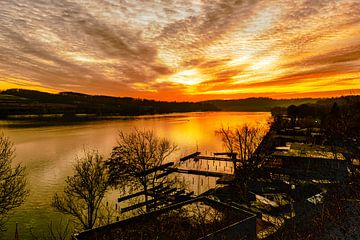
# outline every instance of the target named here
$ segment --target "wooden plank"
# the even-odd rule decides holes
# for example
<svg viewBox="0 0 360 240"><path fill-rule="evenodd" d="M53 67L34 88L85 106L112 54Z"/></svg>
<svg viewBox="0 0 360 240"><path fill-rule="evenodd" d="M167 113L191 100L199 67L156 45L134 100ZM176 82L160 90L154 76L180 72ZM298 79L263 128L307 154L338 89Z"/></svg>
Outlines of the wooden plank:
<svg viewBox="0 0 360 240"><path fill-rule="evenodd" d="M159 166L149 169L138 174L140 176L144 176L150 174L159 170L163 170L169 167L174 165L174 162L168 162L170 163L163 164Z"/></svg>
<svg viewBox="0 0 360 240"><path fill-rule="evenodd" d="M156 195L156 192L157 191L159 192L157 194L163 193L162 192L167 190L171 188L168 186L166 186L166 187L156 190L155 192L151 190L149 192L148 190L148 195L153 197L154 196Z"/></svg>
<svg viewBox="0 0 360 240"><path fill-rule="evenodd" d="M188 200L190 199L194 192L190 192L185 194L185 190L178 190L180 191L176 191L174 194L166 196L159 197L157 202L152 203L150 206L150 208L154 208L160 206L160 205L169 203L172 204Z"/></svg>
<svg viewBox="0 0 360 240"><path fill-rule="evenodd" d="M123 208L120 209L121 213L127 212L133 210L134 210L138 208L143 207L149 204L156 202L158 200L152 199L150 200L149 200L146 202L141 202L127 207Z"/></svg>
<svg viewBox="0 0 360 240"><path fill-rule="evenodd" d="M160 205L164 205L167 204L167 201L158 201L156 202L155 202L150 205L149 206L150 209L152 210L160 206Z"/></svg>
<svg viewBox="0 0 360 240"><path fill-rule="evenodd" d="M225 175L229 175L230 174L215 172L204 171L198 170L181 169L177 168L171 168L174 169L176 172L180 173L184 173L196 175L209 176L217 177L221 177Z"/></svg>
<svg viewBox="0 0 360 240"><path fill-rule="evenodd" d="M200 152L197 152L193 153L187 156L180 158L180 161L185 161L193 158L196 157L202 153Z"/></svg>
<svg viewBox="0 0 360 240"><path fill-rule="evenodd" d="M141 191L139 192L125 196L118 198L118 202L121 202L135 197L143 195L145 192L146 191ZM155 187L148 190L148 191L152 191L157 190L163 188L164 188L163 184L159 184L161 185L155 186Z"/></svg>
<svg viewBox="0 0 360 240"><path fill-rule="evenodd" d="M135 197L140 196L145 193L143 192L145 191L141 191L133 194L118 198L118 202L122 202L123 201L128 200Z"/></svg>
<svg viewBox="0 0 360 240"><path fill-rule="evenodd" d="M137 209L138 208L143 207L147 205L151 206L157 204L155 203L159 201L164 202L168 202L169 200L169 196L167 196L178 189L176 188L171 188L163 192L159 193L161 195L155 199L156 198L146 201L148 202L142 202L123 208L121 208L121 213L122 213ZM150 193L149 195L151 196ZM168 188L167 186L166 188ZM162 195L164 196L161 196Z"/></svg>
<svg viewBox="0 0 360 240"><path fill-rule="evenodd" d="M219 153L214 153L214 156L225 155L229 157L234 157L235 158L237 154L238 153L224 152L217 152Z"/></svg>
<svg viewBox="0 0 360 240"><path fill-rule="evenodd" d="M167 209L170 210L177 209L180 207L175 205L176 204L181 203L187 201L191 199L191 196L195 193L193 192L189 192L189 193L182 195L178 196L175 201L172 201L170 206L166 206ZM155 203L153 205L154 207L158 206L162 204L166 204L168 202L161 201L163 202Z"/></svg>
<svg viewBox="0 0 360 240"><path fill-rule="evenodd" d="M166 195L170 194L176 191L178 189L176 188L171 188L162 192L158 193L158 197L163 198L161 197L166 197Z"/></svg>
<svg viewBox="0 0 360 240"><path fill-rule="evenodd" d="M182 190L179 190L172 195L170 196L176 196L182 194L186 193L185 192L185 189L180 189ZM359 201L360 201L360 200L359 199Z"/></svg>
<svg viewBox="0 0 360 240"><path fill-rule="evenodd" d="M175 200L185 194L185 190L184 189L182 190L177 191L173 194L168 196L167 199L173 202L173 201L177 201Z"/></svg>
<svg viewBox="0 0 360 240"><path fill-rule="evenodd" d="M198 156L196 157L197 159L206 160L223 161L230 162L234 162L234 159L229 158L219 157L203 156ZM240 160L236 159L236 162L240 162Z"/></svg>
<svg viewBox="0 0 360 240"><path fill-rule="evenodd" d="M170 189L165 191L160 194L164 194L165 195L170 194L178 190L177 188L172 188Z"/></svg>
<svg viewBox="0 0 360 240"><path fill-rule="evenodd" d="M174 170L173 169L169 169L165 171L157 176L156 175L156 179L159 179L168 175L174 172Z"/></svg>

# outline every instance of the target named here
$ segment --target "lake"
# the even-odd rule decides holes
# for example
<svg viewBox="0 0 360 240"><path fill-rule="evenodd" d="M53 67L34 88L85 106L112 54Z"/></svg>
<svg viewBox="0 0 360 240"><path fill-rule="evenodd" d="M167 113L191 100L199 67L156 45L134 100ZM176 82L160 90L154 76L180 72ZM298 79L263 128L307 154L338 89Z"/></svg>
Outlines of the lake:
<svg viewBox="0 0 360 240"><path fill-rule="evenodd" d="M15 162L21 162L26 167L28 184L31 192L25 203L20 207L13 211L7 225L8 230L3 235L3 239L13 239L15 228L15 223L18 222L19 230L21 239L30 239L30 230L36 233L41 233L47 229L48 224L52 221L56 224L62 216L51 208L50 201L55 192L61 192L63 188L66 177L73 174L72 167L76 156L82 154L84 149L96 149L106 157L109 155L117 140L118 131L131 132L134 128L152 130L160 137L165 137L178 145L179 149L174 158L180 157L198 150L205 154L210 155L215 152L224 150L219 137L215 136L215 131L222 126L236 126L248 122L259 124L265 124L270 118L270 113L244 112L202 112L200 113L187 113L145 116L86 122L71 125L34 127L17 127L10 122L0 120L0 130L13 142L16 149ZM208 184L195 192L201 191L214 185L215 181L207 179ZM188 181L193 189L198 182L187 178ZM116 201L116 194L112 200Z"/></svg>

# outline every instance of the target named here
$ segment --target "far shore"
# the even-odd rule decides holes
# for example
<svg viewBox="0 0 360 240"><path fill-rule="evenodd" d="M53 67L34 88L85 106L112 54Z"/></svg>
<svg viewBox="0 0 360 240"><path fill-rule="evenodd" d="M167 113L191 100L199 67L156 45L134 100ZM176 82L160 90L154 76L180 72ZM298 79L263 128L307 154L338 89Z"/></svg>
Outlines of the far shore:
<svg viewBox="0 0 360 240"><path fill-rule="evenodd" d="M229 113L246 112L251 113L264 112L268 111L198 111L194 112L188 111L190 112L178 112L155 114L129 115L115 115L101 116L94 114L75 114L71 116L67 116L64 114L40 114L14 115L10 115L4 118L0 118L0 126L13 127L28 127L55 126L79 124L97 121L120 120L129 120L147 118L145 119L164 118L178 118L179 116L191 113L214 113L218 112Z"/></svg>

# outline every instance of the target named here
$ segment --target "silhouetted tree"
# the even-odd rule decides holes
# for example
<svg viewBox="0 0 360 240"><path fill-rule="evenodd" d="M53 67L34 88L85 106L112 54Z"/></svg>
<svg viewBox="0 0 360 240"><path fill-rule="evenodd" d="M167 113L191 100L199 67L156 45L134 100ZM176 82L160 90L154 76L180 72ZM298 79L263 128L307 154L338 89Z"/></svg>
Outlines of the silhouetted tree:
<svg viewBox="0 0 360 240"><path fill-rule="evenodd" d="M75 174L66 179L66 184L63 195L55 194L52 201L52 206L61 212L75 217L80 223L84 229L90 229L94 227L99 220L101 203L109 187L108 172L104 163L103 158L97 151L85 151L83 157L77 158L77 162L74 167Z"/></svg>
<svg viewBox="0 0 360 240"><path fill-rule="evenodd" d="M142 131L135 129L132 133L126 134L122 132L119 133L118 145L113 148L112 154L107 163L109 169L111 181L113 185L118 186L124 183L134 191L140 189L144 191L145 201L148 202L148 189L162 183L166 180L166 177L159 177L160 170L159 167L165 163L167 159L173 152L177 150L177 146L166 139L159 138L151 131ZM148 204L145 209L149 211Z"/></svg>
<svg viewBox="0 0 360 240"><path fill-rule="evenodd" d="M257 156L252 156L263 138L265 134L264 128L251 126L247 124L240 127L231 129L229 128L222 128L216 131L216 132L221 138L225 148L228 152L232 154L236 153L237 159L240 162L234 166L236 169L236 182L240 189L243 200L247 200L246 199L248 192L248 187L251 180L255 178L259 170L263 166L264 160Z"/></svg>
<svg viewBox="0 0 360 240"><path fill-rule="evenodd" d="M297 107L294 105L290 105L287 109L287 114L291 119L292 125L295 126L296 120L298 116Z"/></svg>
<svg viewBox="0 0 360 240"><path fill-rule="evenodd" d="M312 108L307 104L301 104L301 105L297 107L297 114L299 118L304 118L312 115Z"/></svg>
<svg viewBox="0 0 360 240"><path fill-rule="evenodd" d="M4 230L4 225L9 211L15 208L20 206L25 200L28 194L28 191L26 187L25 172L25 168L19 164L12 166L13 162L12 162L14 155L14 149L12 144L7 137L0 133L0 230Z"/></svg>

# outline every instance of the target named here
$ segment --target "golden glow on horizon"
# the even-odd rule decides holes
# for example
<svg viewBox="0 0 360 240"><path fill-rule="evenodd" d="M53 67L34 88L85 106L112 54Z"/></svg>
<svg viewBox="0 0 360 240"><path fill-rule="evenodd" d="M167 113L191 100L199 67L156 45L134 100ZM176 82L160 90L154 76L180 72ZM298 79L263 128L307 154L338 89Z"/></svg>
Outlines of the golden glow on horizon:
<svg viewBox="0 0 360 240"><path fill-rule="evenodd" d="M98 0L75 1L70 0L61 4L43 2L36 4L30 1L20 6L9 1L2 6L6 14L0 16L0 89L13 88L37 89L50 92L63 91L75 91L92 94L101 94L170 100L203 100L215 98L239 98L255 96L269 96L277 98L319 96L336 96L344 94L354 94L360 92L360 17L358 13L360 2L356 0L320 1L277 1L273 0L259 1L246 0L241 2L223 1L191 1L185 0L163 3L148 1L137 4L124 1L114 4Z"/></svg>
<svg viewBox="0 0 360 240"><path fill-rule="evenodd" d="M27 80L23 80L14 78L9 78L5 79L0 77L0 90L3 89L20 88L30 90L34 90L52 93L57 93L58 91L44 87L37 83L32 82Z"/></svg>

